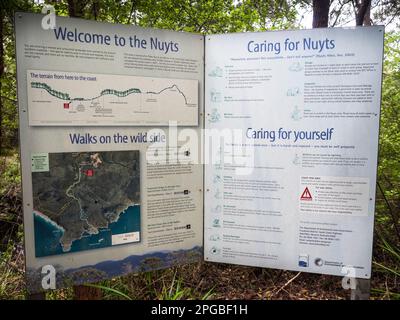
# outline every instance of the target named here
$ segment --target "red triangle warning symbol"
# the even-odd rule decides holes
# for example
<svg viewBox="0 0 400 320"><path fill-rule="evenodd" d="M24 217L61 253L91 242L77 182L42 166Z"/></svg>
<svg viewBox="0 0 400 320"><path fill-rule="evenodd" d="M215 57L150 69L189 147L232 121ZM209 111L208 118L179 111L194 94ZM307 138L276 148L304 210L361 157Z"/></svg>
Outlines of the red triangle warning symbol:
<svg viewBox="0 0 400 320"><path fill-rule="evenodd" d="M301 196L300 200L305 200L310 201L312 200L312 196L308 188L309 187L306 187L303 192Z"/></svg>

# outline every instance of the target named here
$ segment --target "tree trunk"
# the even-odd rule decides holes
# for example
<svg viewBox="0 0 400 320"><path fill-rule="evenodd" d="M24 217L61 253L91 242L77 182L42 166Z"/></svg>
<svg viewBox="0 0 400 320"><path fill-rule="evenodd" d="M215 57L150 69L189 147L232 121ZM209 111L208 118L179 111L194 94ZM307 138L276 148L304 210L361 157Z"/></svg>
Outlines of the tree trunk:
<svg viewBox="0 0 400 320"><path fill-rule="evenodd" d="M87 3L87 1L85 0L69 0L67 1L68 5L68 12L70 17L83 17L84 6L85 7Z"/></svg>
<svg viewBox="0 0 400 320"><path fill-rule="evenodd" d="M329 15L330 0L313 0L313 22L312 27L315 28L321 28L328 27Z"/></svg>
<svg viewBox="0 0 400 320"><path fill-rule="evenodd" d="M366 26L370 26L372 25L371 16L371 5L369 5L367 9L367 11L365 15L363 20L363 24Z"/></svg>
<svg viewBox="0 0 400 320"><path fill-rule="evenodd" d="M93 1L92 6L92 12L94 20L96 20L97 21L99 13L99 2L97 1Z"/></svg>
<svg viewBox="0 0 400 320"><path fill-rule="evenodd" d="M362 26L365 22L365 25L371 25L370 14L371 0L357 0L356 3L356 26Z"/></svg>

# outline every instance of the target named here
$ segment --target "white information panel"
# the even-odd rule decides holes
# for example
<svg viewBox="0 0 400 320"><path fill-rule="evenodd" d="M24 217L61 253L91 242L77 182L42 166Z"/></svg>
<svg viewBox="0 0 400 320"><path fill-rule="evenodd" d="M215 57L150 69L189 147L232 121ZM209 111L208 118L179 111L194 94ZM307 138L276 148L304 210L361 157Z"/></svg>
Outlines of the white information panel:
<svg viewBox="0 0 400 320"><path fill-rule="evenodd" d="M26 262L28 289L33 292L41 290L94 281L134 272L157 269L199 260L203 258L203 165L191 159L199 151L176 138L184 129L201 136L204 110L203 96L198 93L204 91L204 36L195 34L149 29L61 17L56 17L56 29L42 29L42 20L46 16L39 14L16 13L15 20L19 110ZM50 284L43 287L42 279L46 274Z"/></svg>
<svg viewBox="0 0 400 320"><path fill-rule="evenodd" d="M337 275L347 275L362 278L370 278L374 213L381 86L383 40L384 32L383 26L345 29L338 28L206 36L206 88L205 92L206 128L214 131L214 137L219 133L225 141L217 148L206 139L206 148L217 159L206 166L205 181L205 260L210 261Z"/></svg>

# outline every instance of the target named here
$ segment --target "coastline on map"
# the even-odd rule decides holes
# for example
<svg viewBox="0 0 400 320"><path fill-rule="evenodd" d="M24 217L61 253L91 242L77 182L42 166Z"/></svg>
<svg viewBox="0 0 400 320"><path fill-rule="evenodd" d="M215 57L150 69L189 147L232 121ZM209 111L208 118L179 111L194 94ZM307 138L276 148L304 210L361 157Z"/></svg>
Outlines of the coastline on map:
<svg viewBox="0 0 400 320"><path fill-rule="evenodd" d="M34 218L34 228L35 250L35 257L41 257L56 254L62 253L62 248L60 242L60 240L64 233L65 229L52 220L47 216L40 212L36 210L33 212Z"/></svg>
<svg viewBox="0 0 400 320"><path fill-rule="evenodd" d="M63 248L64 253L65 253L69 252L74 241L76 241L81 240L86 234L86 236L90 236L97 235L103 230L109 229L110 225L113 224L117 223L120 219L121 215L128 211L130 207L139 206L141 205L139 204L132 203L130 204L129 204L121 210L116 214L116 218L111 221L107 224L107 227L104 227L96 228L91 225L88 225L92 228L87 231L88 232L83 232L80 236L79 238L74 239L68 247L70 249L66 250Z"/></svg>
<svg viewBox="0 0 400 320"><path fill-rule="evenodd" d="M114 222L110 222L106 228L99 228L97 234L83 233L79 239L73 240L68 251L61 245L60 240L65 231L62 227L57 224L42 213L34 211L35 248L35 253L36 257L40 257L63 254L82 251L83 248L92 249L108 247L112 246L111 236L114 234L119 234L138 231L139 233L141 231L140 216L140 204L132 204L118 214L118 220Z"/></svg>
<svg viewBox="0 0 400 320"><path fill-rule="evenodd" d="M123 206L121 210L119 210L115 216L115 219L113 219L108 223L107 227L112 223L118 222L118 219L119 221L121 215L126 212L129 208L137 205L141 205L138 203L130 203L125 206Z"/></svg>

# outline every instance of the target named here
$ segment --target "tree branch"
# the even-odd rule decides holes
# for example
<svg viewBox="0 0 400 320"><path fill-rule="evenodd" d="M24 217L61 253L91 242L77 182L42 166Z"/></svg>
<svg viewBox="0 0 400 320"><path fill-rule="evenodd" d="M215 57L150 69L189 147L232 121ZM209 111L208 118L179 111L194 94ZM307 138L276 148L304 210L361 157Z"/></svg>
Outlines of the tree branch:
<svg viewBox="0 0 400 320"><path fill-rule="evenodd" d="M389 210L390 215L392 219L397 236L400 242L400 231L398 227L398 222L395 216L389 201L388 200L379 182L377 182L377 185L382 195L387 206Z"/></svg>

